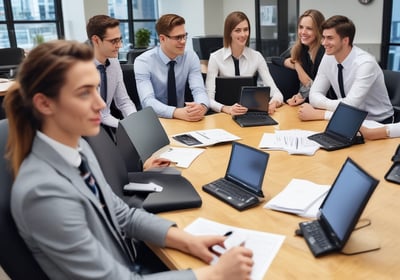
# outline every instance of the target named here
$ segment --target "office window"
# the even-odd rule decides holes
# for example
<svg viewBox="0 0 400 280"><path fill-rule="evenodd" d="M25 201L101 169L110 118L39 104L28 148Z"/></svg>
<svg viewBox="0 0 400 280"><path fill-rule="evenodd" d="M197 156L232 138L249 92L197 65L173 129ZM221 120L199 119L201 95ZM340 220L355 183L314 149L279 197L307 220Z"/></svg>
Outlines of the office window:
<svg viewBox="0 0 400 280"><path fill-rule="evenodd" d="M389 0L384 2L384 7L382 37L381 62L383 68L392 70L396 71L400 71L400 12L399 14L400 6L400 0Z"/></svg>
<svg viewBox="0 0 400 280"><path fill-rule="evenodd" d="M9 47L19 47L29 50L39 43L64 37L63 23L61 7L61 0L0 0L0 48Z"/></svg>
<svg viewBox="0 0 400 280"><path fill-rule="evenodd" d="M134 35L137 30L141 28L148 28L151 32L151 39L150 46L157 44L157 34L155 30L155 23L158 18L158 0L108 0L108 7L109 15L120 20L120 27L124 43L122 48L120 50L120 57L124 56L127 52L135 46L135 37Z"/></svg>

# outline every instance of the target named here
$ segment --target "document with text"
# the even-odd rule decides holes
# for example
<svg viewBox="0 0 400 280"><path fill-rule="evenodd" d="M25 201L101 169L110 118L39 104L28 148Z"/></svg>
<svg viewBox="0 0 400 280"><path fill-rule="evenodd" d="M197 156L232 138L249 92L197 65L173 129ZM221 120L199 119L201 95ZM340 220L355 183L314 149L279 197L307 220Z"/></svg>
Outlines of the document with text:
<svg viewBox="0 0 400 280"><path fill-rule="evenodd" d="M254 264L251 279L256 280L263 279L264 276L283 243L285 236L281 235L246 229L215 222L204 218L198 218L185 228L186 231L196 235L226 235L228 232L233 234L236 233L245 238L242 246L253 250L253 258ZM212 263L215 263L219 259L216 256Z"/></svg>
<svg viewBox="0 0 400 280"><path fill-rule="evenodd" d="M230 142L241 139L241 138L223 129L209 129L205 130L202 130L186 132L181 134L173 135L172 138L174 140L178 143L191 147L204 147L214 145L219 143Z"/></svg>

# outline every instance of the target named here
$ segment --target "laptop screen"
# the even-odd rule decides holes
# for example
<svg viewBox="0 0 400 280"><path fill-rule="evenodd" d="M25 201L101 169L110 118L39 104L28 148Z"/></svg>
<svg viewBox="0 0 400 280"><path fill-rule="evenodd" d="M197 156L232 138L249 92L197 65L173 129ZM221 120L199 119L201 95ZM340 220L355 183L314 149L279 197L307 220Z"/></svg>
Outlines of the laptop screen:
<svg viewBox="0 0 400 280"><path fill-rule="evenodd" d="M269 154L249 146L241 144L237 142L232 142L232 148L230 158L225 178L229 180L233 181L244 187L248 190L262 197L262 185L268 161L269 158Z"/></svg>
<svg viewBox="0 0 400 280"><path fill-rule="evenodd" d="M243 86L252 86L256 85L256 78L251 76L235 76L233 77L216 77L216 87L215 100L222 104L229 105L229 106L239 102L240 98L241 90Z"/></svg>
<svg viewBox="0 0 400 280"><path fill-rule="evenodd" d="M368 113L367 112L346 104L341 102L338 106L331 118L328 124L325 132L329 134L334 134L343 137L351 142L356 135L361 125Z"/></svg>
<svg viewBox="0 0 400 280"><path fill-rule="evenodd" d="M332 232L331 237L338 241L340 246L344 246L367 203L374 190L379 182L363 170L353 161L349 158L347 158L323 203L320 210L320 218L323 224L329 227L329 232Z"/></svg>
<svg viewBox="0 0 400 280"><path fill-rule="evenodd" d="M251 87L245 86L247 87L242 87L240 102L241 105L248 108L251 111L257 111L268 112L268 107L270 99L270 87Z"/></svg>

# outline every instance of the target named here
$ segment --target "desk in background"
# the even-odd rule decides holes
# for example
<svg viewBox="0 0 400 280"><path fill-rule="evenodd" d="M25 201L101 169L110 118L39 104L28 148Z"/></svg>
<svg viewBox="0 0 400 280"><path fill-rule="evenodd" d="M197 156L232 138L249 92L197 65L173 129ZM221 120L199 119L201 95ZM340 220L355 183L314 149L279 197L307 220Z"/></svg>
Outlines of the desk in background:
<svg viewBox="0 0 400 280"><path fill-rule="evenodd" d="M306 279L310 278L325 279L394 279L400 277L400 240L399 236L400 224L398 215L400 211L400 186L384 181L384 175L391 165L390 159L399 143L399 139L387 139L385 140L369 141L365 144L331 152L320 150L313 156L290 155L283 151L269 151L270 157L264 181L263 190L266 197L264 202L254 208L240 212L202 191L202 185L220 177L224 176L230 153L231 144L225 144L209 147L192 164L188 169L183 169L182 174L192 182L203 200L202 208L169 212L159 215L177 222L178 226L183 228L197 218L202 217L222 223L249 229L285 235L286 239L263 279ZM306 179L319 184L332 184L348 155L380 181L378 187L369 202L362 216L371 220L373 229L380 239L382 248L377 251L351 256L334 254L315 259L303 239L294 235L295 230L304 218L263 208L264 203L277 194L294 178ZM160 119L168 135L194 130L217 128L222 128L241 137L241 142L257 148L263 132L273 132L277 126L267 126L242 128L232 121L230 116L221 113L207 116L201 122L188 122L172 119ZM279 122L279 129L301 129L319 131L324 131L327 121L300 122L297 117L297 109L285 105L272 116ZM172 269L180 269L200 267L206 265L194 258L174 250L153 248L154 252Z"/></svg>

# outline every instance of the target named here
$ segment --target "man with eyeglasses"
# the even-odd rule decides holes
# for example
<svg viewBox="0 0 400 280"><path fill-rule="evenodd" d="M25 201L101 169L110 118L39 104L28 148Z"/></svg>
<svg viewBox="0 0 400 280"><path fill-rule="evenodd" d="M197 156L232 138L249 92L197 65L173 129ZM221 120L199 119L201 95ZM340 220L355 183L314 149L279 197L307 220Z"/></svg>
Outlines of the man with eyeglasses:
<svg viewBox="0 0 400 280"><path fill-rule="evenodd" d="M88 37L94 49L95 61L94 61L100 73L101 81L99 91L107 105L101 112L102 124L112 128L113 131L118 125L119 119L111 114L111 104L113 100L116 106L121 112L124 118L125 117L137 111L135 106L128 94L123 79L123 75L118 58L118 53L119 49L122 45L122 39L118 20L105 15L96 15L89 19L86 28Z"/></svg>
<svg viewBox="0 0 400 280"><path fill-rule="evenodd" d="M156 24L156 28L159 38L160 45L144 53L137 57L134 63L134 68L137 87L142 106L147 107L151 106L160 117L167 118L175 118L190 121L198 121L202 119L208 110L209 104L209 99L204 86L204 81L202 77L199 58L193 50L184 50L188 36L185 30L185 20L180 16L173 14L166 14L159 18ZM193 101L189 102L185 99L185 89L188 82L193 97Z"/></svg>

